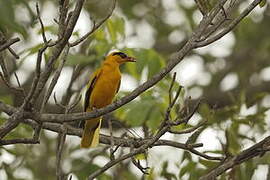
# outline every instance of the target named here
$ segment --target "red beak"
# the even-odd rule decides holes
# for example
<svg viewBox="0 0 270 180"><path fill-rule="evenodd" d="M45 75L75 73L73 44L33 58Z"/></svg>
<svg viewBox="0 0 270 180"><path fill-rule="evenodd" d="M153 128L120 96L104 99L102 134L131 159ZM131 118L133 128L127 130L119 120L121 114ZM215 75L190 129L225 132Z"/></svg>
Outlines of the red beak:
<svg viewBox="0 0 270 180"><path fill-rule="evenodd" d="M125 58L125 61L128 62L136 62L136 59L132 57L129 57L129 56Z"/></svg>

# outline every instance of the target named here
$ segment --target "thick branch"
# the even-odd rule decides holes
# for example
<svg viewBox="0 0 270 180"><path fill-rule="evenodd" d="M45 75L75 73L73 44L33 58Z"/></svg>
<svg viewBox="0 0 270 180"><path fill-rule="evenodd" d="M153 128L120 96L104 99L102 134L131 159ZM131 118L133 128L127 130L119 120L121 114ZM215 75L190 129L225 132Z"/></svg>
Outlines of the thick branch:
<svg viewBox="0 0 270 180"><path fill-rule="evenodd" d="M214 179L218 176L237 165L238 165L250 159L258 156L262 156L266 151L270 151L270 136L267 137L258 143L245 150L244 150L239 154L235 156L229 158L223 162L213 169L208 173L204 176L199 179L201 180L210 180Z"/></svg>

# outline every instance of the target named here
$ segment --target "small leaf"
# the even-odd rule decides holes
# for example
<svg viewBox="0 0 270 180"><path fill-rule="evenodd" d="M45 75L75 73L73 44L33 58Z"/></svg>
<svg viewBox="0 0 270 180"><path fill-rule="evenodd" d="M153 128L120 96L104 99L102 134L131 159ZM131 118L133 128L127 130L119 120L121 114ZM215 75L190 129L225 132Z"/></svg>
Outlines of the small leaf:
<svg viewBox="0 0 270 180"><path fill-rule="evenodd" d="M259 5L261 8L265 6L266 4L266 0L262 0L259 4Z"/></svg>
<svg viewBox="0 0 270 180"><path fill-rule="evenodd" d="M106 24L107 26L108 31L110 35L110 37L113 43L115 43L117 38L117 33L115 29L118 27L115 27L113 21L110 19L108 19Z"/></svg>
<svg viewBox="0 0 270 180"><path fill-rule="evenodd" d="M139 154L138 153L135 157L136 160L145 160L146 158L145 154L143 153Z"/></svg>
<svg viewBox="0 0 270 180"><path fill-rule="evenodd" d="M161 178L162 177L163 177L168 180L177 179L176 175L170 172L169 173L167 169L168 167L168 161L165 161L162 166Z"/></svg>
<svg viewBox="0 0 270 180"><path fill-rule="evenodd" d="M199 162L204 165L207 169L211 169L215 167L219 164L219 162L211 161L203 159L201 159L200 157Z"/></svg>
<svg viewBox="0 0 270 180"><path fill-rule="evenodd" d="M202 132L205 128L206 127L202 127L200 128L191 135L186 142L186 144L191 144L195 143L197 139Z"/></svg>
<svg viewBox="0 0 270 180"><path fill-rule="evenodd" d="M193 171L196 166L196 163L195 163L191 161L187 164L187 165L182 168L181 169L179 173L179 178L181 179L186 173L191 172Z"/></svg>

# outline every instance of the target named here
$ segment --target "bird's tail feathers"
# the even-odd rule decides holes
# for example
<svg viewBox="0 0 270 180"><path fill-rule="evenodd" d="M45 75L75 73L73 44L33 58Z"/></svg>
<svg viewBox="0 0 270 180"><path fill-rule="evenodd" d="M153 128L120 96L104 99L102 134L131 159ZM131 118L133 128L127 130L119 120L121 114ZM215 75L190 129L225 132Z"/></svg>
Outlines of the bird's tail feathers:
<svg viewBox="0 0 270 180"><path fill-rule="evenodd" d="M87 148L92 147L90 148L96 147L99 143L99 135L101 124L101 118L99 117L97 118L95 118L85 121L84 131L83 132L81 142L81 148Z"/></svg>

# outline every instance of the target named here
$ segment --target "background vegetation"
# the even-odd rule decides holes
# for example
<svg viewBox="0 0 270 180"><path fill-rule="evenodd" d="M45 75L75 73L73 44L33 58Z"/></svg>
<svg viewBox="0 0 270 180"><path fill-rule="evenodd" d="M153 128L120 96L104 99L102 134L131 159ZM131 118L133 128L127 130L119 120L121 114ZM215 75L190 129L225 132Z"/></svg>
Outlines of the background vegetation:
<svg viewBox="0 0 270 180"><path fill-rule="evenodd" d="M177 85L183 86L179 97L171 113L171 119L184 115L192 110L199 98L203 98L202 103L188 123L173 127L175 132L201 125L198 130L185 134L166 133L161 139L167 139L182 143L203 143L203 147L197 150L214 157L230 157L236 155L269 135L270 79L270 38L269 34L270 24L270 6L266 5L254 9L250 15L243 19L238 26L221 39L206 47L196 49L187 54L182 62L175 67L173 71L152 88L143 93L139 97L105 117L102 132L109 135L109 121L113 124L113 136L127 135L121 138L144 138L156 133L163 121L170 101L169 88L173 78L173 72L176 72L176 82L171 94L176 95ZM123 76L121 89L116 99L121 98L165 67L171 54L181 49L203 17L195 1L157 0L146 1L132 0L118 0L113 15L87 39L77 46L70 49L59 79L48 102L42 111L48 113L64 113L66 109L57 104L53 97L63 105L71 104L78 100L91 73L99 66L108 52L117 49L137 58L137 64L128 64L122 67ZM13 87L18 88L16 74L26 95L30 90L36 71L36 60L39 50L44 45L42 31L36 10L36 1L28 0L0 0L0 23L1 37L8 39L19 37L21 41L11 46L19 58L11 54L10 50L0 51L1 62L5 62L9 76L5 80ZM123 161L99 176L98 179L161 179L198 179L220 163L212 160L195 155L181 149L165 146L151 148L142 155L134 157L145 167L149 167L147 175L143 174L130 160ZM2 145L0 149L0 179L24 179L47 180L56 178L57 156L57 149L61 136L49 130L40 130L40 144L24 144ZM110 145L101 144L98 148L86 150L79 149L79 137L67 135L62 154L62 173L74 179L85 179L93 172L110 160ZM70 43L81 37L111 12L112 0L93 0L84 2L83 10L71 37ZM262 156L248 160L222 174L218 179L270 179L270 154L266 153ZM47 40L51 39L56 40L58 36L58 9L63 1L39 0L40 16L43 22ZM9 88L2 78L0 84L0 102L19 108L25 100L20 91ZM33 131L29 124L21 123L3 139L31 138ZM222 25L220 29L226 27L249 3L249 1L236 1L236 9ZM54 74L50 74L50 78L35 105L35 109L40 109L45 91L48 87ZM49 47L44 54L41 69L50 61L49 57L54 53ZM0 107L0 125L4 124L11 116ZM119 148L115 156L130 152L130 148ZM81 102L71 112L82 112ZM61 65L61 59L54 64L53 72ZM74 8L76 1L70 1L69 8ZM72 126L77 127L77 123L71 123ZM2 74L6 71L2 68Z"/></svg>

